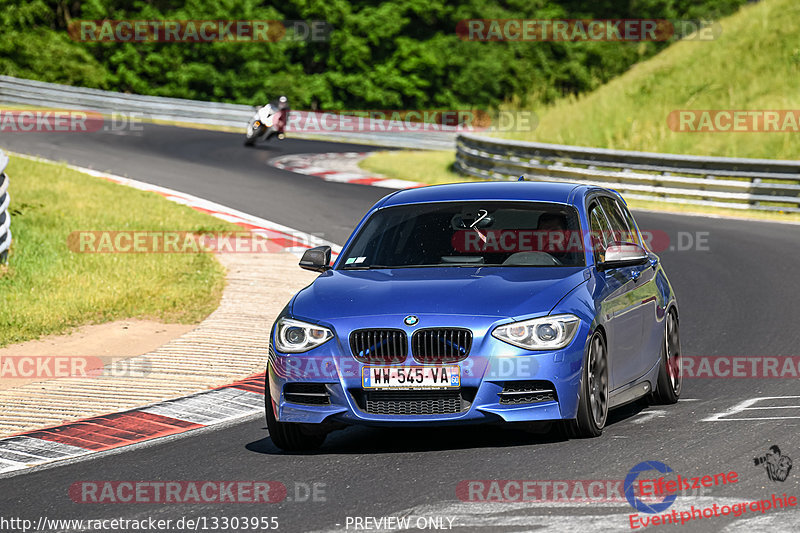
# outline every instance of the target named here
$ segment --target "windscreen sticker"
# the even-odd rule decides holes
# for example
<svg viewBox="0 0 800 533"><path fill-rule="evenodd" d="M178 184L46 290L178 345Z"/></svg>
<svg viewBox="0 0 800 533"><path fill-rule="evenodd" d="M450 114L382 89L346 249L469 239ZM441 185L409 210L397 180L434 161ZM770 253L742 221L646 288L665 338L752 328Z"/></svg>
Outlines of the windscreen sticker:
<svg viewBox="0 0 800 533"><path fill-rule="evenodd" d="M361 263L363 263L366 259L366 257L358 257L355 261L356 264Z"/></svg>
<svg viewBox="0 0 800 533"><path fill-rule="evenodd" d="M355 263L357 264L359 263L363 263L366 259L366 257L351 257L346 260L345 264L347 265Z"/></svg>

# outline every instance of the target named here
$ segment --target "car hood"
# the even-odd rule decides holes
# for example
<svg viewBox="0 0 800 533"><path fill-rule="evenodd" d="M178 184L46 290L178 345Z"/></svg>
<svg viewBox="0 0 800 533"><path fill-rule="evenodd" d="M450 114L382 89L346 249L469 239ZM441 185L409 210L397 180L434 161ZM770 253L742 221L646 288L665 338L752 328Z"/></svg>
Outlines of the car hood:
<svg viewBox="0 0 800 533"><path fill-rule="evenodd" d="M321 320L349 317L404 314L476 315L513 318L539 313L547 313L569 292L584 281L584 268L511 267L436 267L430 268L380 269L355 271L331 270L321 275L309 286L298 293L293 302L291 312L294 317Z"/></svg>

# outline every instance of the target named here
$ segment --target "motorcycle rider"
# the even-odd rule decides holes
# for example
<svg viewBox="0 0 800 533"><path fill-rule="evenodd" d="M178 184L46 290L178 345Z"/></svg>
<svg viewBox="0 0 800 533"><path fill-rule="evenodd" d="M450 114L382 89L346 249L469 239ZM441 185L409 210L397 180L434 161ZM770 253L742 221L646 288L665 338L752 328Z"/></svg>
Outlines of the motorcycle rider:
<svg viewBox="0 0 800 533"><path fill-rule="evenodd" d="M282 95L278 99L273 101L268 104L279 110L284 110L289 111L289 105L288 100L286 96Z"/></svg>
<svg viewBox="0 0 800 533"><path fill-rule="evenodd" d="M281 95L277 100L274 100L268 103L276 113L280 112L280 116L277 121L276 126L278 133L278 139L284 139L284 130L287 123L290 109L288 100L285 95Z"/></svg>
<svg viewBox="0 0 800 533"><path fill-rule="evenodd" d="M248 125L247 137L245 141L245 146L253 146L257 139L266 133L265 139L268 140L272 135L276 134L279 140L285 137L284 132L288 119L290 109L287 97L282 95L275 100L271 101L258 110Z"/></svg>

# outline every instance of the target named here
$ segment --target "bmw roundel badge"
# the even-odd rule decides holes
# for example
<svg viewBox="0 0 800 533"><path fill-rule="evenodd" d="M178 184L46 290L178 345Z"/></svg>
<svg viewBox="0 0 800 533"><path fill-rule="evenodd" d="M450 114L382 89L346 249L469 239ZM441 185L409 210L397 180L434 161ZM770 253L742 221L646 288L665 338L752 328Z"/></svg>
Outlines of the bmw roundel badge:
<svg viewBox="0 0 800 533"><path fill-rule="evenodd" d="M406 316L404 319L404 324L408 326L412 326L416 325L419 321L418 317L413 315L409 315L411 316Z"/></svg>

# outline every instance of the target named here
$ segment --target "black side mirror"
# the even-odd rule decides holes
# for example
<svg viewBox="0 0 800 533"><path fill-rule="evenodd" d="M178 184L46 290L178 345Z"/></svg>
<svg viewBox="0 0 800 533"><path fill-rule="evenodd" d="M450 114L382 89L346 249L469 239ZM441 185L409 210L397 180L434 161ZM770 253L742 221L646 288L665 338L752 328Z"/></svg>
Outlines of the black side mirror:
<svg viewBox="0 0 800 533"><path fill-rule="evenodd" d="M605 260L597 265L597 269L601 271L616 268L635 266L643 264L649 261L649 256L646 250L637 244L629 243L614 242L608 246L605 252Z"/></svg>
<svg viewBox="0 0 800 533"><path fill-rule="evenodd" d="M329 246L319 246L305 251L299 263L299 266L304 269L317 272L324 272L330 269L331 249Z"/></svg>

